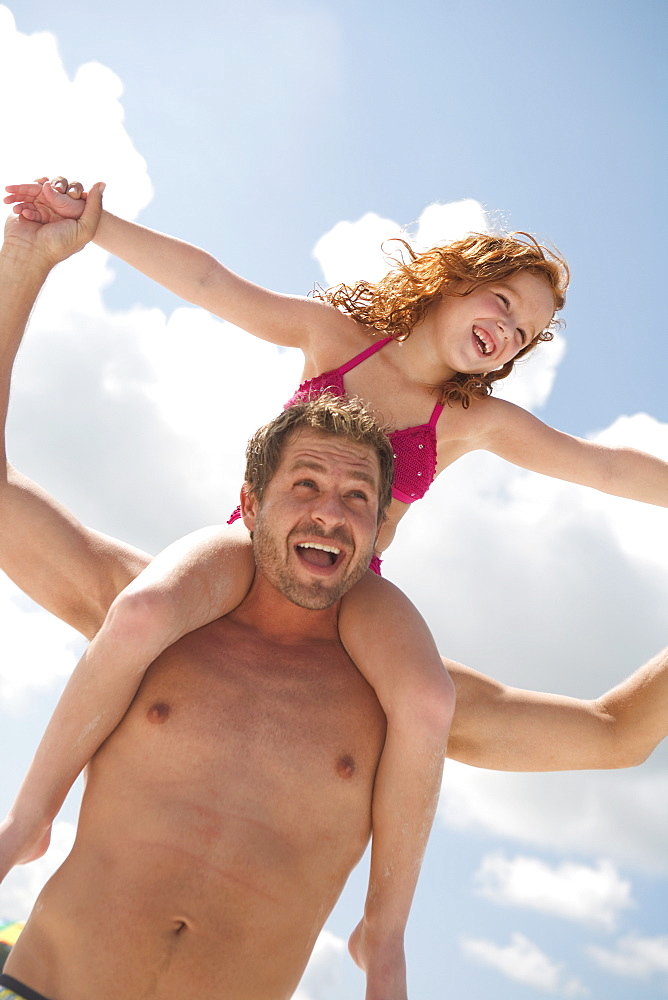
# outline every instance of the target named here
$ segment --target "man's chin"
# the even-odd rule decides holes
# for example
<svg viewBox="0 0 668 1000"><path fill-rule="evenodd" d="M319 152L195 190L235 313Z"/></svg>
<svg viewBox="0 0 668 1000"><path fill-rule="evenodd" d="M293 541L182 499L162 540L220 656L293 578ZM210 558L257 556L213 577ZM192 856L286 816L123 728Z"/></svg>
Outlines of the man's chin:
<svg viewBox="0 0 668 1000"><path fill-rule="evenodd" d="M340 600L366 573L371 557L372 551L355 564L344 577L329 582L321 579L315 579L308 582L300 581L286 571L278 583L278 588L285 597L297 606L311 610L324 610L330 607Z"/></svg>

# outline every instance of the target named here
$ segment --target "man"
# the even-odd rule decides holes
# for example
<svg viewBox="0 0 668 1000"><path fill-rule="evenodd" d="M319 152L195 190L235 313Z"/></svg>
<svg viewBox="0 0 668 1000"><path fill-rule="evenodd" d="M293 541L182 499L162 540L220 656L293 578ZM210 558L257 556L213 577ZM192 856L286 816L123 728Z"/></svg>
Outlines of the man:
<svg viewBox="0 0 668 1000"><path fill-rule="evenodd" d="M242 496L244 522L253 532L258 571L251 591L236 611L171 646L150 668L128 713L91 762L74 851L47 885L5 969L19 993L61 1000L102 1000L124 994L162 1000L188 995L221 1000L278 1000L292 995L323 922L369 838L372 788L386 725L375 695L342 650L336 627L337 605L311 611L292 603L311 585L287 539L305 529L291 489L295 469L309 465L309 475L322 477L320 519L352 488L364 487L367 502L346 515L345 556L331 573L334 599L365 570L375 535L381 487L380 445L296 422L301 412L295 407L271 423L286 432L266 485L260 490L249 470L251 489ZM619 766L619 747L640 758L665 733L666 719L651 705L666 688L666 655L609 696L604 708L565 699L506 690L474 672L450 663L460 698L449 754L471 764L512 769ZM98 630L114 597L147 564L148 556L84 528L32 483L10 470L1 491L2 561L10 576L39 602L90 637ZM0 345L0 374L6 398L11 364L34 299L52 264L82 246L94 224L97 195L91 192L91 209L78 225L12 234L0 257L0 295L6 336ZM545 725L551 725L554 737L546 749ZM608 709L621 708L621 727Z"/></svg>

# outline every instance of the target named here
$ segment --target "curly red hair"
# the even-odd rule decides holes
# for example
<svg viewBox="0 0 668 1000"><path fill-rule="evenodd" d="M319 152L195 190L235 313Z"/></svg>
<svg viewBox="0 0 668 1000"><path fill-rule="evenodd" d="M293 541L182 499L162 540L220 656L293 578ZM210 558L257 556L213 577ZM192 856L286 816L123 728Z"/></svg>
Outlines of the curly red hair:
<svg viewBox="0 0 668 1000"><path fill-rule="evenodd" d="M482 284L505 279L522 270L545 277L553 293L555 313L563 308L570 275L566 262L557 251L542 246L529 233L519 232L511 234L490 234L472 233L458 240L421 252L415 251L404 239L398 239L402 249L393 258L393 268L377 283L361 280L350 286L343 284L315 292L316 297L326 301L363 323L400 341L406 340L424 318L431 303L441 295L466 295ZM460 402L466 409L473 398L491 394L493 383L508 376L517 360L527 355L539 341L551 341L560 321L553 318L546 328L498 371L475 374L458 373L440 388L440 402ZM462 291L456 286L463 281L467 287Z"/></svg>

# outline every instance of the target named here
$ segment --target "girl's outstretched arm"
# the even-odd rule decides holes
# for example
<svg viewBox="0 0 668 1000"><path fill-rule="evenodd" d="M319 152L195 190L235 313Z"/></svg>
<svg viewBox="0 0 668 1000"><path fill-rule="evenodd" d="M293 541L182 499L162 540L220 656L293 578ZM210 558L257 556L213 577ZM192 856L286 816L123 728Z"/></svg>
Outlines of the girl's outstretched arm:
<svg viewBox="0 0 668 1000"><path fill-rule="evenodd" d="M184 299L205 309L259 338L280 345L307 349L313 336L318 334L322 327L341 322L341 315L329 306L316 300L276 293L246 280L225 267L210 254L195 246L103 211L94 242ZM65 178L58 177L49 182L45 177L34 183L7 186L8 195L4 200L14 206L14 212L45 223L65 218L78 218L82 213L86 197L79 183L69 184Z"/></svg>
<svg viewBox="0 0 668 1000"><path fill-rule="evenodd" d="M244 597L252 581L255 567L247 529L236 525L202 529L171 545L152 561L115 599L103 624L71 676L58 703L8 817L0 827L0 881L14 864L24 863L42 855L48 846L51 825L76 777L125 714L149 665L168 647L184 635L231 611Z"/></svg>
<svg viewBox="0 0 668 1000"><path fill-rule="evenodd" d="M373 832L370 881L363 918L350 939L350 953L367 975L366 1000L406 1000L406 978L403 939L405 927L439 796L444 757L454 706L454 690L426 624L411 603L395 586L369 572L342 601L339 623L341 639L355 664L375 690L387 718L386 739L375 782L372 809Z"/></svg>
<svg viewBox="0 0 668 1000"><path fill-rule="evenodd" d="M597 489L603 492L664 507L668 507L668 462L654 455L626 447L612 447L578 438L552 428L518 406L503 400L490 398L481 401L479 438L474 447L490 451L519 466L545 475Z"/></svg>

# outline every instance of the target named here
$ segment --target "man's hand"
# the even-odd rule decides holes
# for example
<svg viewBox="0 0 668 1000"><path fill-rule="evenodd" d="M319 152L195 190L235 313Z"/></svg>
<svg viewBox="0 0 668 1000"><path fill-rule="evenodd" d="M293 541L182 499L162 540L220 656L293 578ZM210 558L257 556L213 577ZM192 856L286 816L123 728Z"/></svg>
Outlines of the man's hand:
<svg viewBox="0 0 668 1000"><path fill-rule="evenodd" d="M95 234L102 210L102 195L105 185L101 183L95 184L88 194L84 196L80 185L67 185L65 178L59 178L51 182L41 181L33 185L22 185L10 186L13 193L4 200L10 204L21 194L24 200L14 206L15 214L9 217L5 226L5 240L3 251L18 255L22 259L42 262L48 269L80 250ZM72 196L63 192L72 189ZM57 209L67 214L61 215Z"/></svg>

